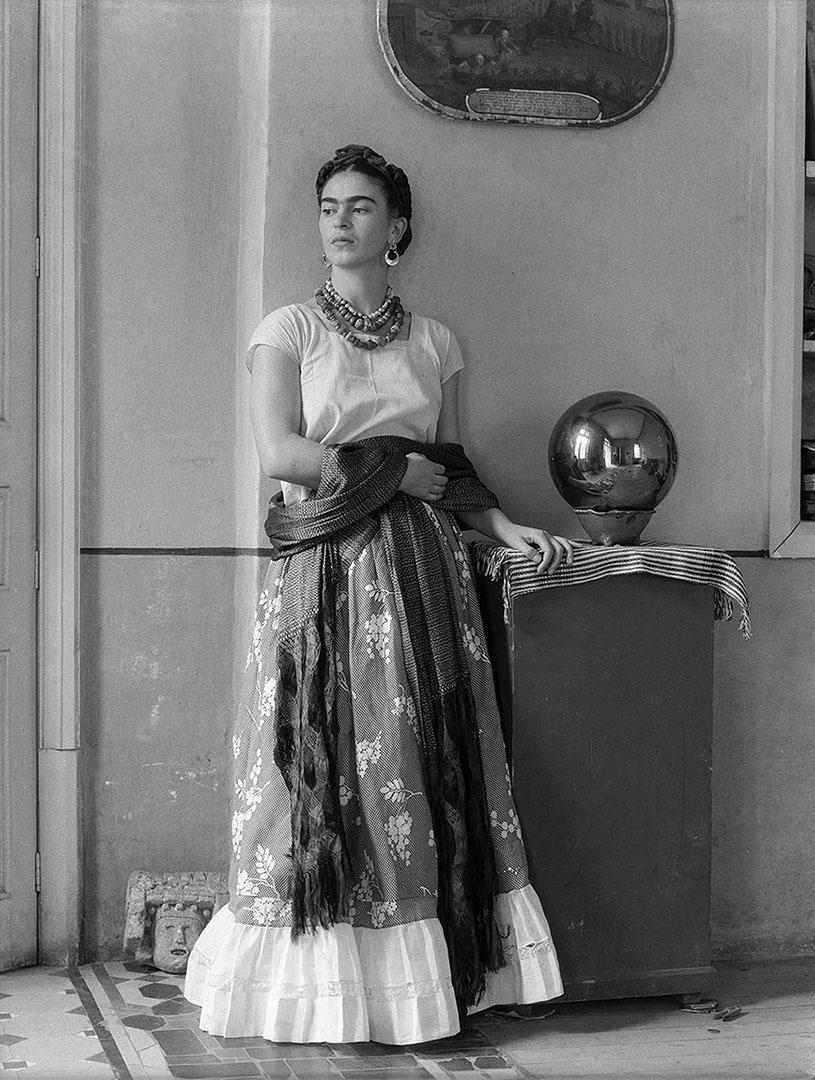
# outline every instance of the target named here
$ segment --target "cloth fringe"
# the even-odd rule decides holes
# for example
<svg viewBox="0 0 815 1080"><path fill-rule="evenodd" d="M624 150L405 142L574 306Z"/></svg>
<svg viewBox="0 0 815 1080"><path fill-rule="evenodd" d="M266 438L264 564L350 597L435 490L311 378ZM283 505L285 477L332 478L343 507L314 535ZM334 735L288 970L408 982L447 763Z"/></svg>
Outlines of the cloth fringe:
<svg viewBox="0 0 815 1080"><path fill-rule="evenodd" d="M752 636L748 598L743 579L732 557L718 550L690 546L645 544L633 546L616 545L611 547L582 545L575 548L572 566L561 564L555 572L545 576L537 574L531 563L519 552L490 542L478 540L469 544L475 570L493 581L502 583L505 615L508 619L513 597L542 589L580 584L610 576L637 573L645 573L713 587L714 619L728 621L733 618L735 602L740 608L739 629L746 640Z"/></svg>
<svg viewBox="0 0 815 1080"><path fill-rule="evenodd" d="M498 886L477 739L472 738L478 724L468 686L460 685L452 695L445 695L434 724L439 742L440 782L429 785L436 796L430 801L439 856L439 889L438 916L447 941L454 992L462 1012L479 1001L485 992L487 971L494 972L504 965L503 949L494 914L494 898Z"/></svg>
<svg viewBox="0 0 815 1080"><path fill-rule="evenodd" d="M439 854L439 888L438 915L448 942L454 992L462 1014L484 994L487 971L497 971L504 961L494 915L494 897L497 890L497 877L486 796L476 714L450 580L445 570L436 527L415 501L402 496L395 498L383 514L380 528L391 553L400 592L409 621L412 651L416 661L420 703L420 719L428 776L428 787Z"/></svg>
<svg viewBox="0 0 815 1080"><path fill-rule="evenodd" d="M275 690L277 722L274 759L291 793L292 869L292 938L319 927L330 927L347 914L349 905L348 891L351 872L340 811L338 771L336 753L334 611L336 560L333 552L323 549L292 557L298 562L300 587L293 603L298 631L281 634L275 659L280 676ZM322 610L317 610L316 599L321 594L325 599Z"/></svg>

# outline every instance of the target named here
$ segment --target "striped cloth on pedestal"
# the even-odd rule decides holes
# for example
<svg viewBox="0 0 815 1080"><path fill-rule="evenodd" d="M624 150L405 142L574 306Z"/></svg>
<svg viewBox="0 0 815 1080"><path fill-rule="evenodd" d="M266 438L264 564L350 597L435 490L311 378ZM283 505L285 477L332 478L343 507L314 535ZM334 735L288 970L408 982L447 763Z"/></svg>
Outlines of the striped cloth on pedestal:
<svg viewBox="0 0 815 1080"><path fill-rule="evenodd" d="M575 547L572 566L562 564L553 574L538 574L533 565L519 552L485 540L473 540L469 546L475 569L492 580L503 582L504 607L507 613L513 597L548 588L582 584L608 576L642 573L671 578L713 587L714 618L728 620L732 618L734 601L741 611L739 626L745 639L751 636L748 599L742 576L732 557L721 551L701 547L655 544L601 546L584 544Z"/></svg>

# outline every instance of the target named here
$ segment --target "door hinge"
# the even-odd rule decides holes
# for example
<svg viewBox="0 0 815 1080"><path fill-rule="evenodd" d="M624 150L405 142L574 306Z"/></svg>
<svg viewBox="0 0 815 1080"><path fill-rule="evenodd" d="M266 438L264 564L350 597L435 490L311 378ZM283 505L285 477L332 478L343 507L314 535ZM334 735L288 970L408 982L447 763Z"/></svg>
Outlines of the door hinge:
<svg viewBox="0 0 815 1080"><path fill-rule="evenodd" d="M41 239L38 235L35 239L35 277L39 280L41 269Z"/></svg>
<svg viewBox="0 0 815 1080"><path fill-rule="evenodd" d="M35 590L40 590L40 553L39 549L35 549L35 565L34 570Z"/></svg>
<svg viewBox="0 0 815 1080"><path fill-rule="evenodd" d="M40 853L38 850L35 854L35 890L38 895L41 891L41 860Z"/></svg>

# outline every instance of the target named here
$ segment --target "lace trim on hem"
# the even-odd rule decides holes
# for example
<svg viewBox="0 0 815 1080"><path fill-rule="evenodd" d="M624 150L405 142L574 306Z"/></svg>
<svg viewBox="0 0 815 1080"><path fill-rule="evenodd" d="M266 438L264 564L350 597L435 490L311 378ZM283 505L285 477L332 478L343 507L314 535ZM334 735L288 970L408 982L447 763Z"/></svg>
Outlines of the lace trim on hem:
<svg viewBox="0 0 815 1080"><path fill-rule="evenodd" d="M199 952L196 959L208 972L206 983L207 989L219 993L264 991L282 999L308 999L345 996L365 997L369 1001L399 1001L451 995L453 991L451 980L437 979L392 986L367 986L358 980L333 980L307 985L251 979L247 977L218 976L213 973L213 961ZM551 941L542 941L504 950L509 961L515 954L520 961L533 961L540 956L553 952Z"/></svg>
<svg viewBox="0 0 815 1080"><path fill-rule="evenodd" d="M262 991L281 999L313 999L327 997L363 997L369 1001L400 1001L453 995L452 985L449 980L438 979L393 986L366 986L358 980L335 980L305 985L292 983L263 981L243 977L219 976L212 974L211 960L205 961L199 954L199 961L209 969L206 985L207 989L215 992L242 993Z"/></svg>
<svg viewBox="0 0 815 1080"><path fill-rule="evenodd" d="M505 947L504 951L506 956L518 955L520 959L533 959L540 954L551 953L553 950L552 942L547 940L514 947L513 946Z"/></svg>

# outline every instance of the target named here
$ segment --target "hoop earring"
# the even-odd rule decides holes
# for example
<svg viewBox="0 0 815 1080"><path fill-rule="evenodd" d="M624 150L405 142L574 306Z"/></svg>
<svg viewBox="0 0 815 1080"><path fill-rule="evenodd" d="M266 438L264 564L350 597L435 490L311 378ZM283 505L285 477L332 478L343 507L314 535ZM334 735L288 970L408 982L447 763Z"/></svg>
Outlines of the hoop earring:
<svg viewBox="0 0 815 1080"><path fill-rule="evenodd" d="M392 268L396 266L400 260L400 256L395 244L394 242L385 252L384 259L387 265Z"/></svg>
<svg viewBox="0 0 815 1080"><path fill-rule="evenodd" d="M322 255L322 261L325 268L330 267L332 265L330 261L327 257L325 252L323 250Z"/></svg>

